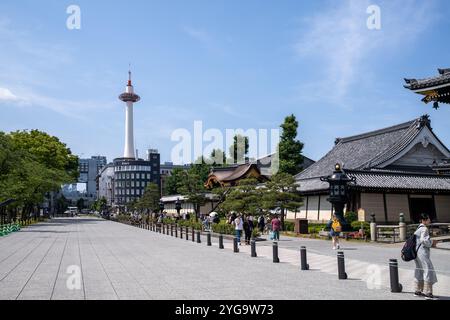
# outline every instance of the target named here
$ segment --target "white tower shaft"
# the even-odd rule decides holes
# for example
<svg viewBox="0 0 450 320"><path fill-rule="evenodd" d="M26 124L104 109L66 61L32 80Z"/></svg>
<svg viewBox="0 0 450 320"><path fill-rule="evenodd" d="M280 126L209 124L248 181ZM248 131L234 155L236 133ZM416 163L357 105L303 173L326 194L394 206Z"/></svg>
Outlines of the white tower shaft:
<svg viewBox="0 0 450 320"><path fill-rule="evenodd" d="M126 88L125 92L120 95L119 98L122 101L126 103L125 129L125 142L123 158L135 159L134 137L133 118L133 104L139 101L140 97L134 93L134 89L131 82L131 72L129 72L129 79Z"/></svg>
<svg viewBox="0 0 450 320"><path fill-rule="evenodd" d="M134 145L134 136L133 131L134 133L133 124L133 102L129 101L127 102L126 103L126 107L125 128L125 142L124 153L123 157L126 158L135 158Z"/></svg>

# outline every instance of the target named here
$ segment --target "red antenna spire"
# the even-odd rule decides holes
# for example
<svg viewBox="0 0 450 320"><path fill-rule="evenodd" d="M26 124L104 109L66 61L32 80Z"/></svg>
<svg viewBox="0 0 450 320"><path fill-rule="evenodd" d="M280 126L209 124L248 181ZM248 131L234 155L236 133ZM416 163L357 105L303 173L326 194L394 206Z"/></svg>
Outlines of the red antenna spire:
<svg viewBox="0 0 450 320"><path fill-rule="evenodd" d="M132 86L131 81L131 72L129 69L129 72L127 73L129 73L128 86Z"/></svg>

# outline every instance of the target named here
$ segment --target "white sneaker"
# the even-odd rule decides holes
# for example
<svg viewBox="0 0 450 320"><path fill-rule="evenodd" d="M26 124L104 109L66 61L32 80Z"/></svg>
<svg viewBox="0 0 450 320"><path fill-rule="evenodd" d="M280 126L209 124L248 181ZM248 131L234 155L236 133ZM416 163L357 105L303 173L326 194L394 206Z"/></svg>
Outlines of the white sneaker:
<svg viewBox="0 0 450 320"><path fill-rule="evenodd" d="M336 248L337 247L333 246L333 250L336 250Z"/></svg>

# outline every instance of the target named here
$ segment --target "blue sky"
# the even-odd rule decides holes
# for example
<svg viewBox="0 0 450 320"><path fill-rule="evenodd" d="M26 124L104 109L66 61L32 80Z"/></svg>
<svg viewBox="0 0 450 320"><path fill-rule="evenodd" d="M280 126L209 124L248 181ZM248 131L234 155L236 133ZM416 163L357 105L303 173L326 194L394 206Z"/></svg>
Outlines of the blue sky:
<svg viewBox="0 0 450 320"><path fill-rule="evenodd" d="M278 127L286 115L293 113L300 122L299 137L305 144L304 154L317 160L331 148L336 137L347 136L411 120L425 113L430 114L434 130L446 145L450 145L450 106L444 105L437 111L419 101L420 97L403 88L403 77L427 77L437 74L437 67L450 67L450 1L440 1L239 1L235 0L141 1L17 1L3 0L0 5L0 131L37 128L59 137L77 154L83 157L100 154L111 160L123 153L124 105L117 98L126 84L128 64L132 64L134 88L142 99L135 107L135 140L141 156L148 147L160 149L162 161L170 161L170 153L175 144L169 137L176 128L193 129L194 120L202 120L204 128L241 128L270 129ZM76 3L81 9L81 30L69 30L66 26L66 7ZM381 8L381 30L368 30L366 8L373 3Z"/></svg>

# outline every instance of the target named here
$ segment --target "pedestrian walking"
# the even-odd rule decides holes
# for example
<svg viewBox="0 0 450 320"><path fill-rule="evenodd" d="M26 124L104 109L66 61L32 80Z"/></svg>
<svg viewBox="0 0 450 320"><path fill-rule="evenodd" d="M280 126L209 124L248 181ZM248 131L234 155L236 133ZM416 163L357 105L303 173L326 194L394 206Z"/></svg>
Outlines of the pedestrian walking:
<svg viewBox="0 0 450 320"><path fill-rule="evenodd" d="M327 225L327 228L330 229L330 235L332 238L333 250L340 249L339 238L339 236L342 230L342 226L341 222L337 216L333 213L331 218Z"/></svg>
<svg viewBox="0 0 450 320"><path fill-rule="evenodd" d="M258 222L258 228L261 233L264 234L265 224L265 220L263 215L261 215L260 217L259 215Z"/></svg>
<svg viewBox="0 0 450 320"><path fill-rule="evenodd" d="M253 223L250 217L246 217L244 222L243 225L245 236L245 244L248 245L250 244L250 241L253 230Z"/></svg>
<svg viewBox="0 0 450 320"><path fill-rule="evenodd" d="M235 227L235 231L238 244L241 245L241 238L243 227L243 223L242 218L241 216L237 216L234 220L233 223Z"/></svg>
<svg viewBox="0 0 450 320"><path fill-rule="evenodd" d="M275 240L279 241L279 232L281 228L281 222L278 218L278 216L275 216L271 221L272 230L273 234L273 240Z"/></svg>
<svg viewBox="0 0 450 320"><path fill-rule="evenodd" d="M432 287L437 281L436 273L430 258L430 248L435 247L436 245L436 241L430 239L429 231L427 226L432 222L427 214L423 213L420 219L420 225L414 234L416 237L416 246L417 256L414 261L416 266L414 275L415 277L415 296L423 296L427 299L434 300L433 291Z"/></svg>

